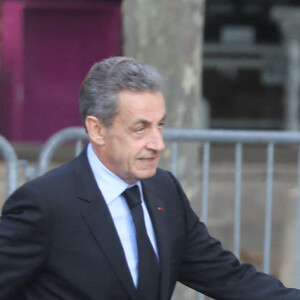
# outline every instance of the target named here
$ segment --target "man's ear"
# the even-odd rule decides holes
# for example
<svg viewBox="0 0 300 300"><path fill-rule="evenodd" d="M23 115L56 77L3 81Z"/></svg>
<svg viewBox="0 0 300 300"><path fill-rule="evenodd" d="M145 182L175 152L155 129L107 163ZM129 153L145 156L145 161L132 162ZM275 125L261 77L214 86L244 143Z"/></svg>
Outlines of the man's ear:
<svg viewBox="0 0 300 300"><path fill-rule="evenodd" d="M85 124L87 131L88 134L91 141L92 142L99 145L104 145L105 141L104 136L105 138L105 127L103 124L97 117L93 116L87 116L85 120Z"/></svg>

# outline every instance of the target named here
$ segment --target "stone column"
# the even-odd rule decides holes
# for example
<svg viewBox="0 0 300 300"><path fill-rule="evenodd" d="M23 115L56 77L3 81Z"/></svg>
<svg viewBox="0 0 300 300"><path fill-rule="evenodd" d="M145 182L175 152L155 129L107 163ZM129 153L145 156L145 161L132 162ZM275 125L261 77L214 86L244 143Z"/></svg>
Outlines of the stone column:
<svg viewBox="0 0 300 300"><path fill-rule="evenodd" d="M272 11L272 17L278 24L281 30L283 36L287 62L286 66L286 70L285 91L284 95L285 107L285 129L295 131L299 130L300 98L299 100L300 84L300 7L290 7L275 7Z"/></svg>
<svg viewBox="0 0 300 300"><path fill-rule="evenodd" d="M155 66L161 71L166 79L166 87L164 91L168 109L168 125L171 127L182 128L200 128L202 124L200 118L201 94L201 82L202 64L201 60L202 46L204 0L124 0L123 3L123 28L124 46L123 51L125 55L132 56L138 60Z"/></svg>
<svg viewBox="0 0 300 300"><path fill-rule="evenodd" d="M206 113L202 99L201 81L202 77L202 52L204 4L205 0L123 0L123 51L124 55L133 57L142 62L156 66L165 78L164 94L167 107L167 115L166 128L188 128L199 129L205 127L204 121ZM192 145L179 149L178 171L177 175L194 207L200 213L201 194L199 190L201 186L200 175L201 168L199 154L199 148ZM170 151L165 151L161 166L165 167L167 159L170 155ZM175 299L188 299L182 294Z"/></svg>

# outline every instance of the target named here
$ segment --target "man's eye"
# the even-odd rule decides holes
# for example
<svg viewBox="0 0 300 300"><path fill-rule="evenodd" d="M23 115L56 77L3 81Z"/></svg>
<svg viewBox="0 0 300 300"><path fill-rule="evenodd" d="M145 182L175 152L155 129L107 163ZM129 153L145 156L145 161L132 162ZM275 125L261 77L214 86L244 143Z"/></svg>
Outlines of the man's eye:
<svg viewBox="0 0 300 300"><path fill-rule="evenodd" d="M158 127L161 128L165 125L165 122L160 122L162 123L159 123Z"/></svg>
<svg viewBox="0 0 300 300"><path fill-rule="evenodd" d="M136 129L136 133L143 133L145 129L143 128L145 127L141 127L141 128Z"/></svg>

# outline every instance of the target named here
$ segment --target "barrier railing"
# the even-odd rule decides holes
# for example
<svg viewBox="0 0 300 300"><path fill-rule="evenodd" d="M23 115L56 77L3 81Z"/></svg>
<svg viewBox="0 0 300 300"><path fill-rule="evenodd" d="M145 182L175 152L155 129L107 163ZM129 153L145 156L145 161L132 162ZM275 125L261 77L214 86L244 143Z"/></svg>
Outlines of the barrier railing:
<svg viewBox="0 0 300 300"><path fill-rule="evenodd" d="M51 160L57 148L63 144L67 143L69 141L76 141L75 151L74 156L78 155L82 147L82 141L89 139L83 127L71 127L62 130L58 132L48 139L48 140L43 147L40 153L38 163L37 171L37 175L41 175L47 171L51 162Z"/></svg>
<svg viewBox="0 0 300 300"><path fill-rule="evenodd" d="M245 144L259 145L263 145L267 147L266 190L266 199L264 237L263 271L270 274L271 239L272 241L272 221L274 173L274 154L276 145L293 145L298 147L297 190L300 191L300 134L296 132L248 131L210 130L184 130L168 129L164 131L165 140L173 142L172 167L172 172L177 174L178 142L198 142L203 144L203 159L202 202L202 220L206 223L207 217L210 159L211 145L215 143L224 144L233 144L235 148L235 204L234 209L235 213L234 220L234 244L233 251L239 258L241 249L241 213L242 191L242 174L243 148ZM296 270L294 276L294 286L299 288L300 284L300 193L298 192L297 197L297 224L296 228L297 236L295 236L296 241ZM198 299L204 299L204 295L200 295Z"/></svg>
<svg viewBox="0 0 300 300"><path fill-rule="evenodd" d="M6 167L6 196L9 196L18 186L18 159L15 151L11 144L2 136L0 134L0 151L1 151L5 161Z"/></svg>

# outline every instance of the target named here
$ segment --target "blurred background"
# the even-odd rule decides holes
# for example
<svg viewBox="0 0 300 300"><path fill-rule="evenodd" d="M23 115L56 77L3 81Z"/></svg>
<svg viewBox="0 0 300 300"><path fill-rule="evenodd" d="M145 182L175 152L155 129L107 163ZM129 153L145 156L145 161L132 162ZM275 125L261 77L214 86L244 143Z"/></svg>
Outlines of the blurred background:
<svg viewBox="0 0 300 300"><path fill-rule="evenodd" d="M1 64L0 133L11 141L34 142L42 142L58 130L68 126L81 125L77 103L77 94L81 83L87 71L94 62L113 55L130 55L158 66L167 78L169 87L181 80L170 74L171 63L174 58L172 47L177 47L176 60L184 60L189 63L194 62L194 70L198 72L186 85L198 86L198 90L193 96L198 102L192 105L202 107L196 110L200 124L174 124L180 127L239 129L279 129L298 130L299 77L298 60L298 14L299 0L221 0L173 2L164 1L164 6L157 1L123 0L75 0L71 1L41 0L30 0L8 1L1 0ZM169 46L170 62L164 53ZM184 30L190 32L188 39L184 35ZM175 23L175 15L183 22ZM186 50L179 44L188 44ZM180 100L174 99L173 104L177 105ZM190 26L187 21L190 16L192 20ZM145 39L147 35L152 37L151 41ZM146 47L152 55L146 52Z"/></svg>
<svg viewBox="0 0 300 300"><path fill-rule="evenodd" d="M203 94L207 98L210 108L210 127L215 128L275 129L296 129L296 125L289 122L293 116L285 114L289 104L284 102L290 100L286 94L287 80L289 64L288 48L292 39L297 40L296 34L298 21L289 19L293 17L291 11L299 6L299 1L283 0L260 0L256 1L244 0L231 1L227 0L212 0L206 2L204 45L204 61Z"/></svg>

